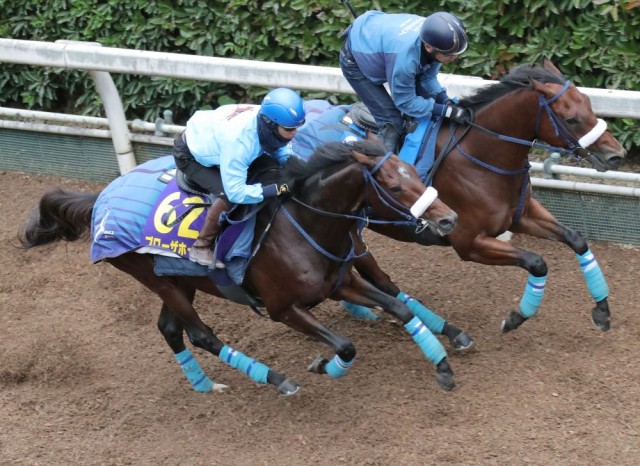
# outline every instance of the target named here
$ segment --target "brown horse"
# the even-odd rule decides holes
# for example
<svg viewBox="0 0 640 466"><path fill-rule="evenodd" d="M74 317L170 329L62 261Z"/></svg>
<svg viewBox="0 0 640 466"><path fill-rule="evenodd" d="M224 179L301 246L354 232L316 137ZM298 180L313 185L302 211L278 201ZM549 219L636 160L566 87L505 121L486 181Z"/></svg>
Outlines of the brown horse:
<svg viewBox="0 0 640 466"><path fill-rule="evenodd" d="M607 283L584 238L577 232L563 225L537 200L533 198L529 174L528 152L533 147L541 147L579 158L586 157L598 170L615 169L627 153L606 129L606 123L594 115L589 98L568 81L550 61L544 60L543 67L520 66L514 69L497 83L482 89L460 102L461 106L471 109L475 114L474 123L464 126L443 126L437 137L435 168L425 182L436 187L441 198L459 214L456 230L443 238L426 231L419 234L404 228L385 225L370 225L371 229L398 240L426 245L452 246L461 259L489 265L518 266L530 273L518 312L512 311L502 323L503 332L512 331L537 312L542 300L547 276L547 265L540 255L495 238L504 232L509 231L564 243L574 251L589 290L596 304L592 312L592 320L599 329L606 331L610 326ZM355 265L362 276L390 295L396 296L399 289L369 255L358 260Z"/></svg>
<svg viewBox="0 0 640 466"><path fill-rule="evenodd" d="M263 302L271 319L311 336L332 347L336 355L329 361L322 358L313 362L309 370L336 378L345 375L354 360L356 351L352 341L325 327L309 310L326 299L347 300L366 306L383 308L401 321L423 352L436 366L436 380L442 388L449 390L454 387L454 378L444 350L438 341L402 302L378 290L352 271L352 262L357 257L350 233L358 220L364 220L359 213L369 204L389 219L400 219L421 229L426 221L434 224L438 230L450 232L455 224L456 214L424 187L413 166L403 162L375 142L364 141L352 144L331 143L321 146L307 163L293 158L286 165L283 176L294 182L293 196L258 213L257 225L270 225L266 239L253 249L255 254L247 269L243 285L250 294ZM294 381L224 344L200 318L193 306L196 290L220 297L224 296L209 277L197 276L157 276L154 272L154 258L151 254L131 251L105 260L120 270L130 275L159 296L163 301L158 326L194 389L201 392L223 389L224 385L214 383L206 376L185 345L183 336L185 332L192 344L211 353L257 382L273 384L284 395L294 394L300 388ZM107 187L101 194L73 193L57 190L45 194L19 237L23 247L29 248L82 238L90 228L94 207L104 193L111 192ZM105 223L93 220L92 237L105 232ZM138 174L153 171L144 166L154 161L135 168ZM123 191L115 189L117 197Z"/></svg>

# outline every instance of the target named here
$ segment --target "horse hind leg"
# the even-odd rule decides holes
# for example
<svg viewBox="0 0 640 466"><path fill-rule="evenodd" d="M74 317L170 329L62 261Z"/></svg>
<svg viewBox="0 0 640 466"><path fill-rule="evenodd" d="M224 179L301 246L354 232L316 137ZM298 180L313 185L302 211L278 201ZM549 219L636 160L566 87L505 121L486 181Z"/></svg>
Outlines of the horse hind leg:
<svg viewBox="0 0 640 466"><path fill-rule="evenodd" d="M258 384L270 384L275 386L280 394L286 396L294 394L299 390L299 386L292 380L274 371L264 364L221 342L213 332L211 328L203 324L198 317L198 321L195 325L191 324L185 325L185 330L192 344L209 352L218 357L221 361L246 375Z"/></svg>
<svg viewBox="0 0 640 466"><path fill-rule="evenodd" d="M169 307L163 303L158 321L158 327L167 343L174 352L174 356L187 379L195 391L206 393L211 391L218 392L222 392L229 388L227 385L215 383L205 374L195 357L185 345L183 336L184 332L184 328L174 313L170 311Z"/></svg>
<svg viewBox="0 0 640 466"><path fill-rule="evenodd" d="M197 373L199 366L190 353L184 353L184 346L181 328L185 331L192 344L213 354L229 365L241 371L258 383L264 384L269 383L275 385L282 394L287 395L295 393L298 389L297 385L264 365L223 344L216 336L210 327L204 324L193 307L194 285L186 285L182 280L176 277L157 277L153 271L153 260L150 256L131 253L108 260L112 265L130 275L159 296L165 305L160 315L165 317L158 325L181 365L188 363L197 365L189 366L191 372ZM193 283L193 277L189 277L189 283Z"/></svg>

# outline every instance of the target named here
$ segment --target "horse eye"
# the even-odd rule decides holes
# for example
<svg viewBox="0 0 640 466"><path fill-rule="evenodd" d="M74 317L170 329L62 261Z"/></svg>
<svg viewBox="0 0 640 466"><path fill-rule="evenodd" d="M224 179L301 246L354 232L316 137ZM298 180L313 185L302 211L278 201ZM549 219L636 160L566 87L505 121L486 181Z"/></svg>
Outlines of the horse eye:
<svg viewBox="0 0 640 466"><path fill-rule="evenodd" d="M578 122L577 118L568 118L570 119L566 119L565 122L570 125L574 125L578 123Z"/></svg>
<svg viewBox="0 0 640 466"><path fill-rule="evenodd" d="M400 185L396 185L389 188L390 191L394 193L401 193L403 189L402 188Z"/></svg>

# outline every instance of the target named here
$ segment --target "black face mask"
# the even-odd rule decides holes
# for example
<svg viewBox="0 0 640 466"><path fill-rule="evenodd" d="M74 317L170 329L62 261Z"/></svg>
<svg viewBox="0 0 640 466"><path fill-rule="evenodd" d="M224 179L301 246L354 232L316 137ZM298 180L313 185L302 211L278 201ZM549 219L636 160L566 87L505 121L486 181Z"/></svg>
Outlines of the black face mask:
<svg viewBox="0 0 640 466"><path fill-rule="evenodd" d="M424 45L421 48L421 55L420 60L421 66L426 66L424 65L434 63L440 63L436 60L435 55L435 50L433 53L429 53L425 50Z"/></svg>
<svg viewBox="0 0 640 466"><path fill-rule="evenodd" d="M290 142L290 140L281 136L278 130L278 125L269 119L259 114L257 117L257 126L260 144L267 153L271 155L276 151Z"/></svg>

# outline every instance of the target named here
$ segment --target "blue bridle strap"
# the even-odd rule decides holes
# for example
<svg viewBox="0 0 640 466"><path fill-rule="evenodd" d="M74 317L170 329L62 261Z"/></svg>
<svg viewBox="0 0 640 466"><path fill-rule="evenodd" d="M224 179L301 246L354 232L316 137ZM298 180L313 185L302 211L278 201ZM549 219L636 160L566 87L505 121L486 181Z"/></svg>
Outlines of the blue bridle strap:
<svg viewBox="0 0 640 466"><path fill-rule="evenodd" d="M550 107L550 104L554 102L564 94L568 90L571 85L571 81L566 81L563 87L559 92L549 99L545 99L543 96L539 95L539 110L536 118L535 133L538 133L542 112L544 110L553 126L557 136L561 137L567 144L570 147L567 149L537 142L537 139L532 141L527 140L497 133L473 123L469 123L469 125L485 133L495 137L501 140L531 147L559 153L563 155L570 156L580 159L576 152L582 148L577 144L578 140L571 132L567 130L563 122L558 118Z"/></svg>
<svg viewBox="0 0 640 466"><path fill-rule="evenodd" d="M345 258L341 258L332 254L317 243L300 225L293 217L286 207L282 205L282 210L289 221L295 228L316 250L329 259L336 262L342 263L362 257L368 253L368 251L359 255L355 254L355 247L351 235L351 249Z"/></svg>
<svg viewBox="0 0 640 466"><path fill-rule="evenodd" d="M393 154L392 152L387 152L370 171L361 166L365 184L365 191L368 193L369 186L371 185L379 199L386 206L406 220L404 221L388 221L371 219L355 215L334 213L321 210L307 204L294 197L291 199L300 205L318 214L332 217L369 223L407 225L418 225L418 220L411 215L409 209L391 197L380 185L373 176L380 168ZM283 204L282 209L286 217L294 227L316 250L329 259L343 264L351 260L368 255L368 250L358 256L355 252L355 247L351 235L351 249L345 258L340 258L321 247L298 223ZM386 197L397 206L391 205L385 198ZM363 228L358 228L358 233L360 236Z"/></svg>
<svg viewBox="0 0 640 466"><path fill-rule="evenodd" d="M576 137L569 131L561 120L556 115L551 108L550 105L562 96L571 87L571 82L567 80L561 90L549 99L545 99L543 96L539 95L539 109L536 117L535 132L537 134L543 109L547 115L558 136L562 138L570 148L568 149L561 148L539 143L535 140L531 141L500 134L482 127L474 123L470 123L471 126L485 133L496 137L501 140L528 146L532 148L538 148L557 152L567 155L572 155L576 158L575 151L581 148ZM524 168L512 170L508 170L493 166L472 156L464 151L458 141L456 148L462 156L476 164L495 173L506 175L517 175L528 174L530 167L528 159ZM514 222L517 222L521 217L524 207L524 202L529 182L528 175L523 182L520 191L517 210L514 214Z"/></svg>
<svg viewBox="0 0 640 466"><path fill-rule="evenodd" d="M370 175L374 175L381 167L387 160L387 159L393 155L393 152L389 151L381 159L369 172Z"/></svg>

